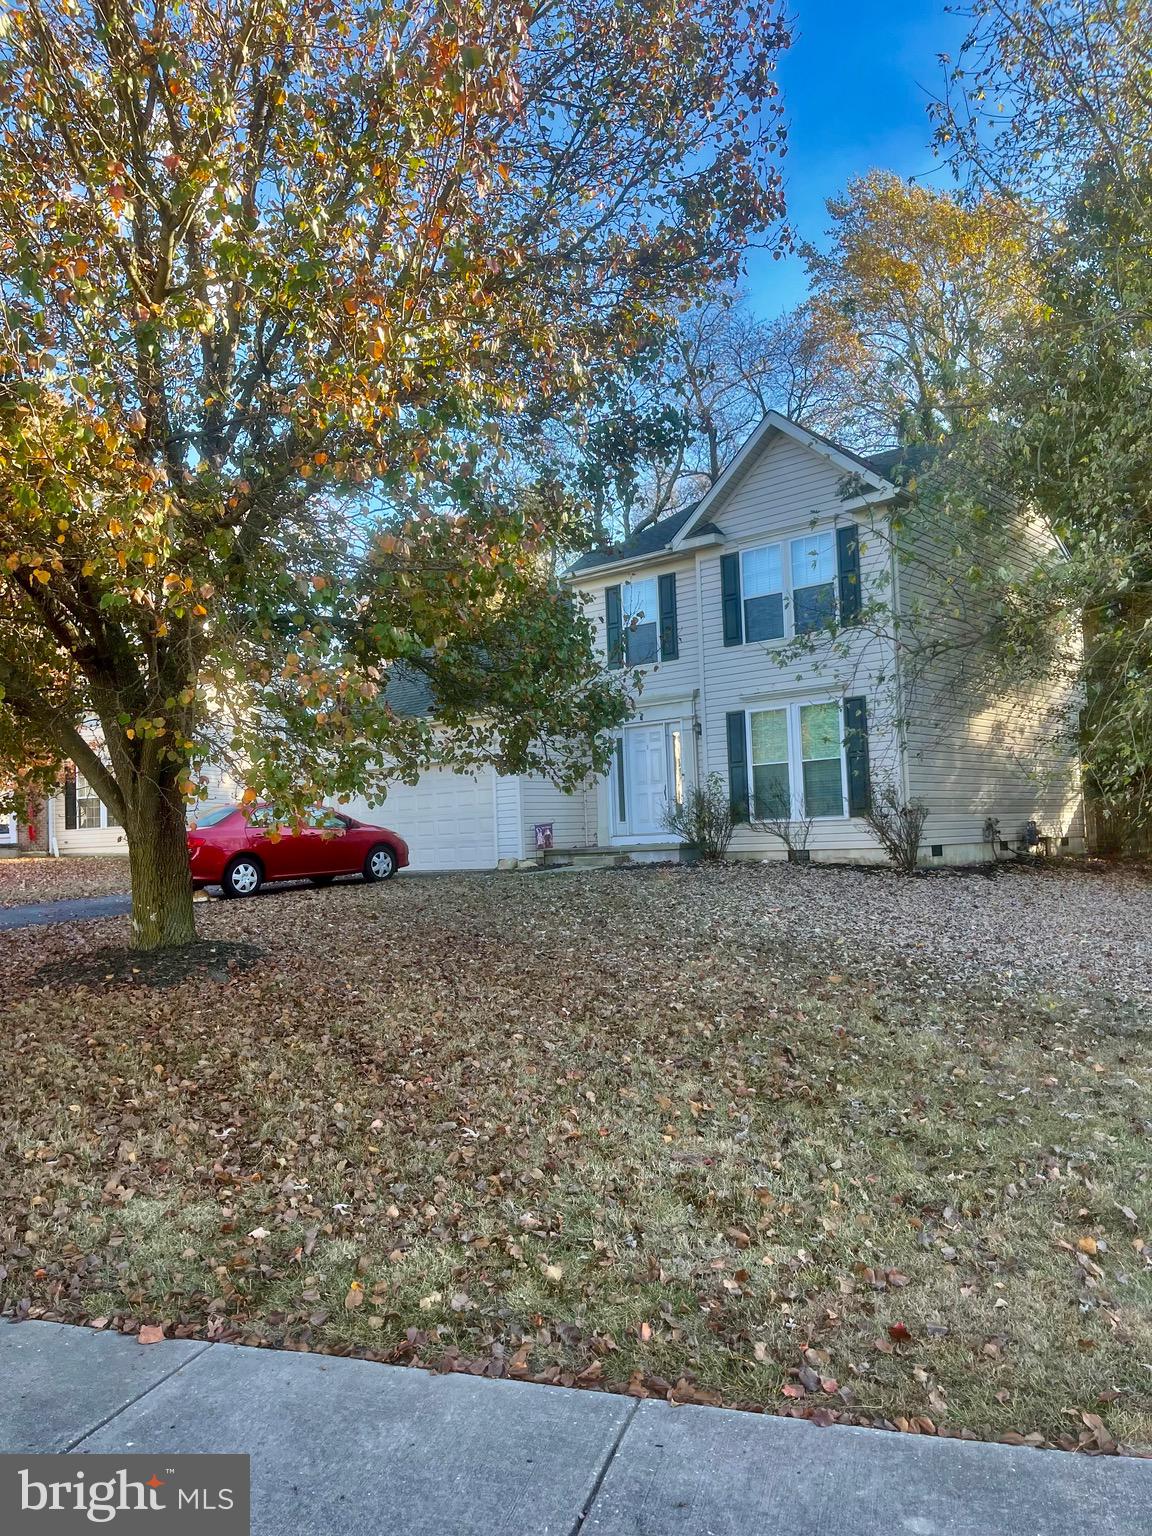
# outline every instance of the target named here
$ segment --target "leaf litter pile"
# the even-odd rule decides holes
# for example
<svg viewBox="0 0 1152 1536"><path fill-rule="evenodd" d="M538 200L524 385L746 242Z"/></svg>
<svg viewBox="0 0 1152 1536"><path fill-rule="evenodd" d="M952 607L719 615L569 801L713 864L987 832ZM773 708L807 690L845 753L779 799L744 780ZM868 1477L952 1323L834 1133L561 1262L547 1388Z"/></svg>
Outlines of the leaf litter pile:
<svg viewBox="0 0 1152 1536"><path fill-rule="evenodd" d="M0 1105L0 1298L9 1315L56 1318L140 1334L231 1339L857 1423L1102 1452L1152 1447L1152 1071L1145 979L1148 884L1089 872L905 882L848 871L740 866L450 877L292 893L198 909L205 942L256 946L264 956L157 990L122 980L41 987L39 968L124 942L124 920L5 933L0 956L7 1061ZM1040 974L1024 964L1030 933L1046 936ZM1099 952L1107 982L1084 970L1088 952Z"/></svg>
<svg viewBox="0 0 1152 1536"><path fill-rule="evenodd" d="M73 857L21 856L0 858L0 908L61 900L67 900L127 893L130 888L129 864L126 857Z"/></svg>

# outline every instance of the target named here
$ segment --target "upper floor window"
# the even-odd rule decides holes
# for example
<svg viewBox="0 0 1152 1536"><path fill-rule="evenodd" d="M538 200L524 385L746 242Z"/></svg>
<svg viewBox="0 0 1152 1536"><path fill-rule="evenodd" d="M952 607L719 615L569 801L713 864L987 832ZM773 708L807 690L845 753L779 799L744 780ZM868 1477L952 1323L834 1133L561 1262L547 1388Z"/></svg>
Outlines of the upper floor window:
<svg viewBox="0 0 1152 1536"><path fill-rule="evenodd" d="M792 540L790 545L791 561L793 623L795 634L804 634L823 628L836 619L836 548L834 532L827 531Z"/></svg>
<svg viewBox="0 0 1152 1536"><path fill-rule="evenodd" d="M678 656L677 586L675 572L667 572L660 575L629 580L605 589L606 646L609 667L639 666L675 660Z"/></svg>
<svg viewBox="0 0 1152 1536"><path fill-rule="evenodd" d="M780 639L784 636L784 591L781 546L777 544L744 551L742 557L742 578L744 634L747 641Z"/></svg>
<svg viewBox="0 0 1152 1536"><path fill-rule="evenodd" d="M817 632L838 621L843 625L858 621L861 613L858 530L855 525L846 525L722 556L721 562L723 639L726 646L778 640Z"/></svg>
<svg viewBox="0 0 1152 1536"><path fill-rule="evenodd" d="M622 601L625 656L628 664L634 666L656 662L659 658L659 627L658 586L656 577L624 582L622 589Z"/></svg>

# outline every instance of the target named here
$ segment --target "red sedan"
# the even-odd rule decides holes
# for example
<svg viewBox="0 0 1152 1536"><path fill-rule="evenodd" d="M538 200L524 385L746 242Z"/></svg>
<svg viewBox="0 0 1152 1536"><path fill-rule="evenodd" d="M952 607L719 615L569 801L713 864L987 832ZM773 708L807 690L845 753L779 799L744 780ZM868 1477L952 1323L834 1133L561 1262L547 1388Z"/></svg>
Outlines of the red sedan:
<svg viewBox="0 0 1152 1536"><path fill-rule="evenodd" d="M254 896L266 881L307 877L314 885L328 885L340 874L362 874L366 881L386 880L410 862L407 844L395 833L326 808L318 808L294 823L274 816L267 806L238 807L226 804L205 809L191 823L187 838L193 887L220 884L224 897Z"/></svg>

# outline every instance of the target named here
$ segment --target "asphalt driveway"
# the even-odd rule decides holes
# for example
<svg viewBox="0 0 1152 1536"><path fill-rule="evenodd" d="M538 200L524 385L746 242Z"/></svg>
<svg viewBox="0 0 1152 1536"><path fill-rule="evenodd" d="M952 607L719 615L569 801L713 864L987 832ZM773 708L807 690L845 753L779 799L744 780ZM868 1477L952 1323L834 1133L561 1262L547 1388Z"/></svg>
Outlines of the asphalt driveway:
<svg viewBox="0 0 1152 1536"><path fill-rule="evenodd" d="M5 930L110 917L126 914L130 910L131 900L129 895L107 895L70 899L0 908L0 930Z"/></svg>

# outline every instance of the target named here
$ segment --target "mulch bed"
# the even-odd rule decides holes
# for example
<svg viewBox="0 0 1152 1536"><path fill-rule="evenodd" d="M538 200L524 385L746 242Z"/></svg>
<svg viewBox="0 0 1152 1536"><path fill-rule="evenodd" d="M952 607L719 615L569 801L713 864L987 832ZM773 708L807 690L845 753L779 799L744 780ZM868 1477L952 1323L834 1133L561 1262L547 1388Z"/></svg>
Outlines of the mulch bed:
<svg viewBox="0 0 1152 1536"><path fill-rule="evenodd" d="M122 947L106 947L84 954L50 962L36 972L33 979L38 985L103 988L115 984L156 988L172 987L192 978L225 982L231 975L250 969L261 957L264 951L248 943L197 941L189 944L153 951L143 951Z"/></svg>

